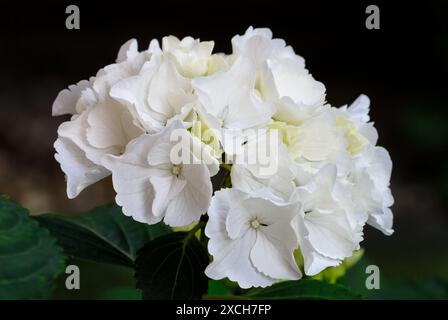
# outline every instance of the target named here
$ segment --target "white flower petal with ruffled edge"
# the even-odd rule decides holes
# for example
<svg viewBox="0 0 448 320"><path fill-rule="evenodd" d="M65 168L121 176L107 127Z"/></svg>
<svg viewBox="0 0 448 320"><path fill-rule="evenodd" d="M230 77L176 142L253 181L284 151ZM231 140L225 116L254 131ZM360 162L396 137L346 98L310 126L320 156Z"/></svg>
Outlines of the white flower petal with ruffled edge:
<svg viewBox="0 0 448 320"><path fill-rule="evenodd" d="M293 168L294 164L289 155L286 146L281 142L281 138L275 139L274 135L278 135L278 131L267 131L253 136L243 147L243 151L237 156L231 170L231 176L232 186L249 193L265 188L272 191L272 196L279 201L288 201L295 188L294 178L295 174ZM271 144L276 143L277 148L272 148ZM257 158L251 159L255 154L257 154ZM261 156L266 157L261 160ZM265 154L262 153L265 148Z"/></svg>
<svg viewBox="0 0 448 320"><path fill-rule="evenodd" d="M212 279L219 280L227 277L231 280L237 282L241 288L260 287L265 287L273 284L276 280L262 274L255 269L250 259L250 252L256 240L256 231L250 230L237 240L233 240L228 237L226 227L226 220L230 207L231 203L235 201L235 197L241 194L238 190L225 189L215 193L212 199L208 213L209 217L205 231L206 236L210 238L208 245L209 253L213 256L213 260L205 270L206 275Z"/></svg>
<svg viewBox="0 0 448 320"><path fill-rule="evenodd" d="M320 82L315 80L310 73L306 70L302 64L292 59L284 59L271 62L269 66L272 73L279 98L288 97L292 99L297 104L298 108L309 107L313 107L315 108L323 105L325 101L325 97L326 87Z"/></svg>
<svg viewBox="0 0 448 320"><path fill-rule="evenodd" d="M354 184L354 201L366 211L369 215L368 223L383 232L384 234L389 235L393 233L392 224L393 226L393 218L392 213L389 207L393 205L394 200L389 186L392 168L392 162L386 149L379 147L369 147L359 154L355 159L355 167L349 178Z"/></svg>
<svg viewBox="0 0 448 320"><path fill-rule="evenodd" d="M77 102L81 96L82 91L86 89L91 87L94 80L92 77L90 81L86 80L80 80L77 84L68 86L68 89L64 89L60 91L53 103L52 110L52 116L58 116L68 114L76 114L76 106Z"/></svg>
<svg viewBox="0 0 448 320"><path fill-rule="evenodd" d="M127 108L112 99L109 98L99 102L89 113L87 117L88 128L86 130L86 134L87 140L92 147L103 149L114 147L120 147L123 152L127 143L145 132L133 124L133 118Z"/></svg>
<svg viewBox="0 0 448 320"><path fill-rule="evenodd" d="M325 269L329 267L338 266L341 262L341 260L326 257L315 251L310 242L308 238L309 234L305 226L304 221L304 216L303 212L294 218L293 222L293 226L295 226L297 231L299 243L300 252L304 261L304 270L305 274L309 276L313 276L319 273Z"/></svg>
<svg viewBox="0 0 448 320"><path fill-rule="evenodd" d="M121 46L117 55L116 62L118 63L122 62L126 60L131 60L136 58L139 52L138 49L138 43L136 39L130 39Z"/></svg>
<svg viewBox="0 0 448 320"><path fill-rule="evenodd" d="M256 95L254 90L255 82L255 71L253 63L247 58L242 57L237 60L229 71L225 72L220 72L212 76L196 78L192 82L205 112L218 119L218 123L224 128L241 130L253 127L267 123L275 111L273 105L261 101ZM212 128L219 129L212 126Z"/></svg>
<svg viewBox="0 0 448 320"><path fill-rule="evenodd" d="M273 103L276 107L275 119L292 124L298 124L306 113L312 113L325 103L325 86L320 82L315 80L305 67L305 62L303 58L297 55L291 47L287 46L283 39L272 39L272 32L268 29L254 29L250 27L243 36L235 36L232 40L233 53L231 57L236 62L243 57L252 61L256 69L257 79L256 84L257 94L265 101Z"/></svg>
<svg viewBox="0 0 448 320"><path fill-rule="evenodd" d="M183 163L176 165L171 161L170 152L177 141L170 141L174 130L179 130L187 132L180 121L173 121L170 125L158 133L153 135L145 134L133 140L127 147L122 156L109 156L103 157L103 165L111 171L114 187L117 193L117 201L128 215L135 216L141 219L146 219L147 224L153 221L159 221L163 218L166 224L177 227L188 225L195 221L199 220L200 216L206 212L212 195L212 188L209 171L206 165L202 163L194 164ZM139 187L127 189L131 178L137 183L144 184ZM144 208L145 212L133 212L137 208ZM132 173L130 177L126 176L128 172ZM185 152L192 152L187 148Z"/></svg>
<svg viewBox="0 0 448 320"><path fill-rule="evenodd" d="M293 197L294 201L299 201L302 205L302 211L298 218L298 223L302 224L298 229L302 231L297 236L302 238L301 242L307 241L309 245L308 248L313 250L324 257L340 261L345 258L351 256L353 251L359 247L359 242L362 238L356 234L354 229L350 223L348 216L349 214L337 200L334 193L334 188L337 176L336 167L333 165L327 165L320 170L305 186L298 187ZM314 257L310 253L306 253L308 257Z"/></svg>
<svg viewBox="0 0 448 320"><path fill-rule="evenodd" d="M342 259L351 256L352 252L357 249L359 243L355 243L353 238L352 231L344 211L340 210L335 210L327 212L316 209L305 214L305 225L308 231L309 235L308 237L311 244L316 251L324 256L336 259Z"/></svg>
<svg viewBox="0 0 448 320"><path fill-rule="evenodd" d="M130 109L140 126L150 132L156 132L161 130L167 123L171 119L176 117L182 120L188 116L190 112L186 112L185 106L189 105L196 99L191 93L191 86L189 80L182 77L177 71L171 61L166 60L160 55L153 55L150 61L143 66L141 72L137 75L129 77L115 84L110 91L110 95L124 104Z"/></svg>
<svg viewBox="0 0 448 320"><path fill-rule="evenodd" d="M67 139L60 137L55 142L54 147L56 151L55 158L60 164L62 171L65 173L67 182L67 195L70 200L78 196L81 191L92 184L102 179L111 173L103 167L96 164L86 158L85 152L69 139Z"/></svg>
<svg viewBox="0 0 448 320"><path fill-rule="evenodd" d="M392 212L390 208L386 207L382 211L378 212L370 212L369 216L368 223L369 224L374 227L381 231L386 235L391 235L394 233L393 224L393 216Z"/></svg>
<svg viewBox="0 0 448 320"><path fill-rule="evenodd" d="M205 214L209 206L213 190L208 170L205 164L183 164L179 178L185 180L185 186L179 194L173 200L168 206L166 212L164 220L168 225L175 226L183 226L188 225L200 219L201 215Z"/></svg>
<svg viewBox="0 0 448 320"><path fill-rule="evenodd" d="M225 189L215 193L208 212L209 220L205 232L210 239L208 245L209 251L213 256L213 260L206 270L206 274L213 279L221 279L225 277L237 282L242 288L255 287L264 287L282 279L299 279L301 274L293 258L293 253L298 243L291 221L298 209L299 204L279 205L258 196L248 194L236 189ZM273 257L267 261L266 257Z"/></svg>
<svg viewBox="0 0 448 320"><path fill-rule="evenodd" d="M184 77L191 78L206 75L209 70L209 63L212 58L212 53L214 45L214 41L205 41L201 42L199 39L195 39L191 37L186 37L181 40L173 36L169 36L162 39L162 51L175 62L179 71Z"/></svg>
<svg viewBox="0 0 448 320"><path fill-rule="evenodd" d="M317 116L311 118L300 126L298 128L298 137L294 144L298 151L298 155L308 161L315 162L321 162L326 160L331 156L340 152L345 152L347 147L347 143L344 138L342 132L340 132L336 126L334 118L330 113L322 113Z"/></svg>
<svg viewBox="0 0 448 320"><path fill-rule="evenodd" d="M369 97L363 94L362 94L347 108L347 112L352 120L355 121L358 126L360 126L369 122L370 120L369 114L370 108L370 101Z"/></svg>
<svg viewBox="0 0 448 320"><path fill-rule="evenodd" d="M263 226L258 234L256 241L251 251L251 260L258 271L276 279L281 279L296 280L301 278L301 273L295 261L293 254L294 251L297 247L297 239L289 221L281 221L265 227ZM276 261L276 263L271 262ZM277 262L282 261L282 263Z"/></svg>

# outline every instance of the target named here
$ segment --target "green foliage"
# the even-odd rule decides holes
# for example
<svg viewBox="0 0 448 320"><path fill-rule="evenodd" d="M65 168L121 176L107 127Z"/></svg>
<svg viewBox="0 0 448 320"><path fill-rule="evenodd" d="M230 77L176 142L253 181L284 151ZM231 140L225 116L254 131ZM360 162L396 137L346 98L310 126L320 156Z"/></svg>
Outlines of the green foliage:
<svg viewBox="0 0 448 320"><path fill-rule="evenodd" d="M255 292L249 295L249 298L253 299L284 300L298 299L301 300L305 299L320 300L338 300L361 299L360 295L353 293L346 287L339 284L333 284L323 281L308 279L302 279L295 281L289 281L281 282Z"/></svg>
<svg viewBox="0 0 448 320"><path fill-rule="evenodd" d="M51 297L55 278L62 271L64 263L64 258L61 253L61 249L57 246L56 241L45 228L40 227L38 223L30 217L28 211L17 204L9 200L4 196L0 194L0 299L43 299Z"/></svg>
<svg viewBox="0 0 448 320"><path fill-rule="evenodd" d="M94 209L90 213L74 216L68 216L56 214L44 214L35 218L44 226L57 238L59 243L68 255L97 261L133 267L136 256L136 253L145 243L170 232L170 228L161 223L153 225L149 225L137 222L123 214L120 207L115 204L111 204Z"/></svg>
<svg viewBox="0 0 448 320"><path fill-rule="evenodd" d="M221 281L215 280L209 280L208 283L208 295L213 296L223 296L223 297L232 295L232 293L228 285L222 280Z"/></svg>
<svg viewBox="0 0 448 320"><path fill-rule="evenodd" d="M82 297L105 299L217 299L267 299L271 300L302 299L321 299L336 300L365 298L370 299L446 299L448 295L448 281L439 279L430 279L419 281L391 280L381 273L381 288L377 290L366 290L366 268L370 263L366 257L362 257L362 251L357 252L338 267L327 269L316 276L295 281L284 281L263 289L242 290L236 284L226 279L218 281L208 279L203 272L210 260L205 246L207 240L202 235L204 223L200 222L175 232L163 224L149 225L139 223L124 215L116 204L103 206L81 215L69 216L52 214L30 217L28 211L0 194L0 299L43 299L52 297L54 284L58 284L57 297L75 298ZM69 255L76 258L75 265L83 265L83 290L66 291L62 272L65 260L62 249ZM295 255L300 266L302 262L299 250Z"/></svg>
<svg viewBox="0 0 448 320"><path fill-rule="evenodd" d="M340 284L350 287L352 291L360 295L365 299L444 299L444 300L448 299L448 281L443 279L410 279L406 278L398 279L397 278L391 279L386 275L381 272L380 281L380 289L367 289L365 282L368 275L365 271L368 265L375 264L364 256L358 263L348 270L346 274L342 279L338 280Z"/></svg>
<svg viewBox="0 0 448 320"><path fill-rule="evenodd" d="M79 258L68 257L65 265L76 265L80 271L80 288L76 290L67 290L66 285L66 281L68 274L63 273L56 279L55 288L53 295L54 299L65 299L63 300L80 299L86 300L93 299L108 299L118 295L117 291L121 291L123 299L129 299L135 297L135 292L131 295L130 291L126 297L123 291L118 288L134 288L141 298L140 292L135 288L134 269L127 267L114 264L103 263Z"/></svg>
<svg viewBox="0 0 448 320"><path fill-rule="evenodd" d="M158 238L148 243L139 251L136 263L136 270L137 288L143 291L143 299L199 299L207 292L208 280L204 272L209 260L207 252L204 247L195 236L195 228L189 232L178 232L169 234Z"/></svg>

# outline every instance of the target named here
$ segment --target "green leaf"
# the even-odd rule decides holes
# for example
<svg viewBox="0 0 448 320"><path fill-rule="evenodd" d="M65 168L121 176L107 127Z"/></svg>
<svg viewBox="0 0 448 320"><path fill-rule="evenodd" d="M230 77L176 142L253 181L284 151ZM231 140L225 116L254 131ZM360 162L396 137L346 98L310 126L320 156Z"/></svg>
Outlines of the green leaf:
<svg viewBox="0 0 448 320"><path fill-rule="evenodd" d="M172 233L149 242L138 254L136 262L136 272L137 288L143 291L143 299L200 299L207 290L208 280L204 273L205 268L209 261L207 252L194 235L194 230L189 232L180 232Z"/></svg>
<svg viewBox="0 0 448 320"><path fill-rule="evenodd" d="M377 260L372 260L368 257L363 257L360 262L348 271L344 278L340 279L340 283L350 288L354 292L361 295L365 299L370 300L383 299L404 299L408 300L415 299L429 299L433 300L440 299L448 300L448 280L440 277L432 277L428 278L420 275L416 278L412 278L407 275L398 275L393 276L381 273L380 282L380 289L372 289L370 290L366 288L366 280L369 275L366 271L367 266L378 264Z"/></svg>
<svg viewBox="0 0 448 320"><path fill-rule="evenodd" d="M360 296L352 292L345 287L339 284L331 284L324 281L305 279L294 281L289 281L281 282L260 290L248 296L249 298L256 299L283 300L299 299L328 300L337 300L360 299Z"/></svg>
<svg viewBox="0 0 448 320"><path fill-rule="evenodd" d="M46 229L40 227L38 223L29 217L28 211L17 204L7 199L5 195L0 195L0 299L43 299L51 297L55 278L61 273L64 263L64 258L61 253L62 250L57 246L56 241Z"/></svg>
<svg viewBox="0 0 448 320"><path fill-rule="evenodd" d="M231 290L225 285L223 280L209 280L208 283L208 295L215 296L223 296L223 298L226 296L231 296L232 294Z"/></svg>
<svg viewBox="0 0 448 320"><path fill-rule="evenodd" d="M136 253L145 243L170 232L170 228L161 223L153 225L149 225L137 222L131 218L124 215L119 207L115 204L110 204L95 209L88 213L74 216L68 216L56 214L49 214L41 215L36 218L42 225L49 229L52 234L57 238L59 243L68 255L100 262L122 265L132 267L136 257Z"/></svg>

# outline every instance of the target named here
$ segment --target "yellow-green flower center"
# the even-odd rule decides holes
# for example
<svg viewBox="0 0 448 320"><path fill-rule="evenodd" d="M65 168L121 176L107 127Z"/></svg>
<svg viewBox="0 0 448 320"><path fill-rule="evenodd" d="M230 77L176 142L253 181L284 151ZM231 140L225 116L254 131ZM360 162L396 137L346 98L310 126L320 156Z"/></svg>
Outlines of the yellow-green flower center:
<svg viewBox="0 0 448 320"><path fill-rule="evenodd" d="M253 219L250 223L251 227L255 229L259 228L261 224L260 223L256 217L255 219Z"/></svg>
<svg viewBox="0 0 448 320"><path fill-rule="evenodd" d="M173 175L178 176L180 175L182 168L180 165L173 165L171 169L171 170L173 174Z"/></svg>

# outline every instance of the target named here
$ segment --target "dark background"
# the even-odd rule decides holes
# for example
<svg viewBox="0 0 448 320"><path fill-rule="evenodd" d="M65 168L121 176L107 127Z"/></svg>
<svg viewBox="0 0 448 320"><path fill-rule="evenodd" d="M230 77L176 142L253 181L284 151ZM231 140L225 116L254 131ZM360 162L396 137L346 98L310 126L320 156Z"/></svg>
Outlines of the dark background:
<svg viewBox="0 0 448 320"><path fill-rule="evenodd" d="M371 97L371 116L380 134L379 144L388 149L394 162L392 189L396 202L393 207L396 233L389 238L370 228L366 228L366 240L363 244L369 259L379 265L385 277L397 282L407 278L417 282L448 278L448 160L446 151L448 146L447 71L448 65L448 1L393 1L385 2L341 1L337 4L329 1L213 1L205 2L189 1L156 3L152 1L61 1L32 3L13 1L0 4L0 192L7 193L34 213L55 212L76 214L112 200L114 194L108 179L86 190L75 200L66 199L64 177L53 157L57 126L68 118L51 118L51 105L58 92L69 85L95 74L99 68L114 62L119 46L130 38L137 38L141 49L146 49L151 39L173 34L180 38L187 35L215 41L215 51L231 52L230 40L233 35L244 33L248 26L272 28L275 37L282 38L306 59L308 68L316 78L327 86L327 100L336 107L351 102L362 92ZM65 29L65 9L68 4L77 4L80 8L81 30ZM381 30L367 30L365 26L367 4L377 4L380 9Z"/></svg>

